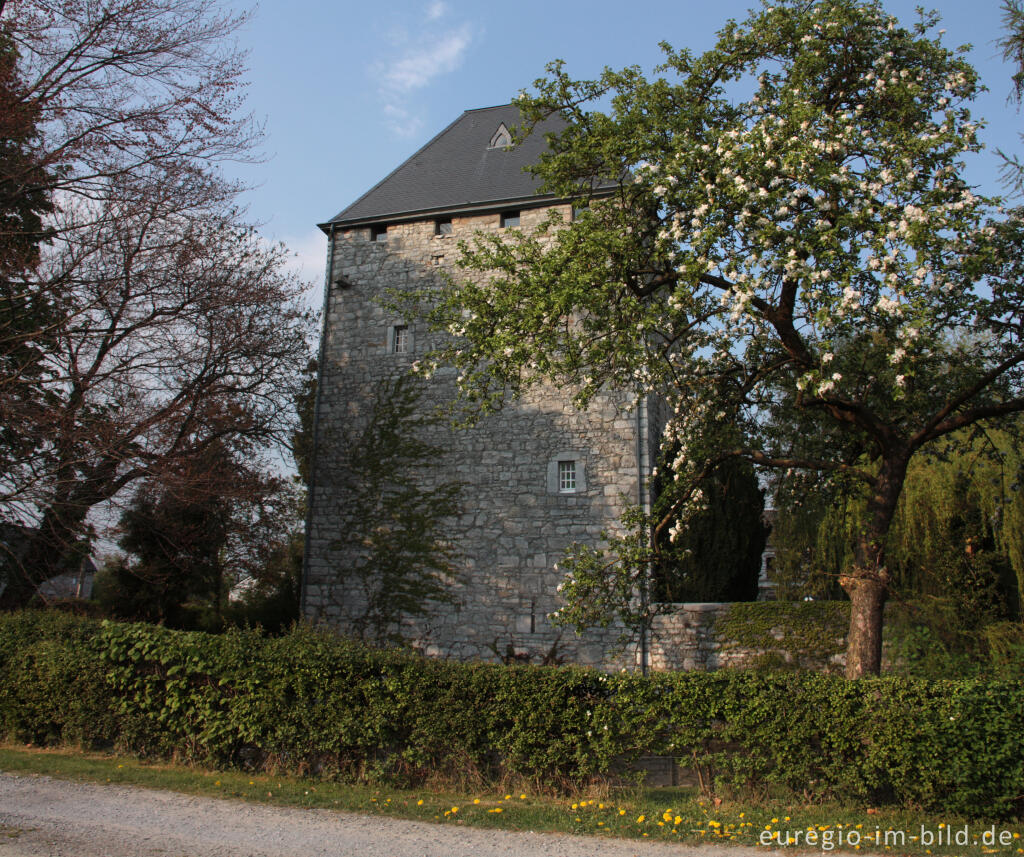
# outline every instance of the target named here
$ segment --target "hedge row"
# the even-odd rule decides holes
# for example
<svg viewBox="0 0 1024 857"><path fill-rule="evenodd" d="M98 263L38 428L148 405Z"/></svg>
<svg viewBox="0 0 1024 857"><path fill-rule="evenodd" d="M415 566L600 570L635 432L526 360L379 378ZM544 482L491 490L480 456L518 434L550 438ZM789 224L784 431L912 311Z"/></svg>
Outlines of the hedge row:
<svg viewBox="0 0 1024 857"><path fill-rule="evenodd" d="M702 768L721 789L784 787L800 795L903 805L973 816L1020 816L1024 808L1024 688L1010 682L913 680L889 677L852 682L817 674L739 672L608 675L585 669L443 662L394 651L375 651L305 628L275 639L240 631L219 636L81 619L58 614L22 613L0 616L0 735L35 743L82 742L152 756L172 756L209 765L254 764L332 776L422 780L436 773L452 776L467 772L485 782L512 775L556 788L608 775L642 754L670 755Z"/></svg>

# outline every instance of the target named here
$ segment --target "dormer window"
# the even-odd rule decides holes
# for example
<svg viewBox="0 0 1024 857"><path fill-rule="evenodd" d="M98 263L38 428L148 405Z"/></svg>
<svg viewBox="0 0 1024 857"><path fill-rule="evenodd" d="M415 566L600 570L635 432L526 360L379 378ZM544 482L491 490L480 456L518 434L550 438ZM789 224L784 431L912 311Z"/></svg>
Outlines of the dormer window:
<svg viewBox="0 0 1024 857"><path fill-rule="evenodd" d="M518 228L520 225L520 210L511 210L500 213L500 224L501 228Z"/></svg>
<svg viewBox="0 0 1024 857"><path fill-rule="evenodd" d="M387 224L380 224L378 225L374 225L370 227L370 240L374 242L387 242Z"/></svg>
<svg viewBox="0 0 1024 857"><path fill-rule="evenodd" d="M489 143L487 147L491 149L500 148L511 148L513 143L511 134L504 124L500 123Z"/></svg>

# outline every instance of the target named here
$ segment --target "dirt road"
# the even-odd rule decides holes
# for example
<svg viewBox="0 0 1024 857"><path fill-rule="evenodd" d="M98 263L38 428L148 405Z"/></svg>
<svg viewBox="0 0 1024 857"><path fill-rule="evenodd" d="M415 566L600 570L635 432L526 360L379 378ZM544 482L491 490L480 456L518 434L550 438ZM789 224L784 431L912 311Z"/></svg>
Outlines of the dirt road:
<svg viewBox="0 0 1024 857"><path fill-rule="evenodd" d="M706 857L766 857L768 850L741 847L705 846L698 848L653 843L547 834L479 830L326 811L280 808L131 787L70 782L44 777L0 774L0 856L5 857L250 857L680 857L691 853Z"/></svg>

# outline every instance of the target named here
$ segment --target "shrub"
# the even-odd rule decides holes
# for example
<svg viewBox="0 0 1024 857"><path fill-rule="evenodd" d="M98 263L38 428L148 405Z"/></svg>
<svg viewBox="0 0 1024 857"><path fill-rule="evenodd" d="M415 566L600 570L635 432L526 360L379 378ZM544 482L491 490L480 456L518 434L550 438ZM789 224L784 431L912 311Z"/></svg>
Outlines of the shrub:
<svg viewBox="0 0 1024 857"><path fill-rule="evenodd" d="M274 639L253 631L234 631L218 636L48 614L22 613L0 617L0 732L24 741L108 741L140 755L172 756L209 765L247 764L321 775L414 783L438 776L484 783L511 777L554 789L614 775L642 754L668 755L698 769L707 787L729 790L780 788L819 799L891 803L971 816L1021 816L1020 782L1024 781L1024 691L1018 682L974 679L951 681L888 677L849 681L830 675L729 670L714 673L606 674L587 669L436 661L397 650L374 650L303 626Z"/></svg>

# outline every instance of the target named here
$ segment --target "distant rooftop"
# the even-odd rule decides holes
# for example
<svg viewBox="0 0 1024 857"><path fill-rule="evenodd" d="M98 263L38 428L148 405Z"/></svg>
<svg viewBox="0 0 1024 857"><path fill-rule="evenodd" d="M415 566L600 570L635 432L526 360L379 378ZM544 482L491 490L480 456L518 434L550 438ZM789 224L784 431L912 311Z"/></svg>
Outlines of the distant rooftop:
<svg viewBox="0 0 1024 857"><path fill-rule="evenodd" d="M557 133L566 127L566 122L556 115L539 124L521 144L512 147L510 133L521 121L518 105L510 105L468 110L375 186L328 222L349 226L448 211L510 207L539 196L540 181L523 169L535 163L547 146L545 133Z"/></svg>

